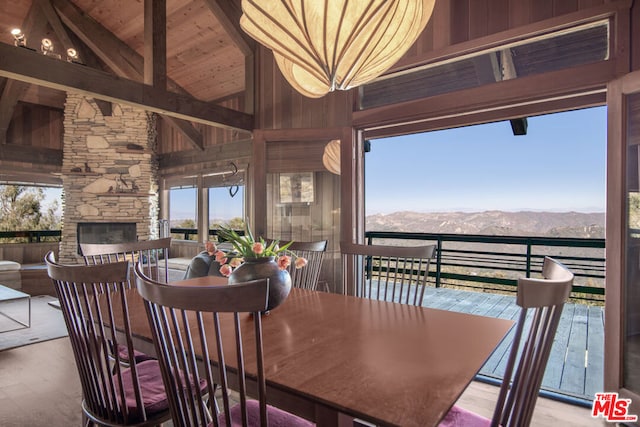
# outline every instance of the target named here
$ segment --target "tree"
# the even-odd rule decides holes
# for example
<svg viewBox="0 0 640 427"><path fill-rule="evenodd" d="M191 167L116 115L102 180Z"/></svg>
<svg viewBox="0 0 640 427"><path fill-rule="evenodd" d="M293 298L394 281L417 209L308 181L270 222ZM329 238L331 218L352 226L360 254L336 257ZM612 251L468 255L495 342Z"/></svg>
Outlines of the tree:
<svg viewBox="0 0 640 427"><path fill-rule="evenodd" d="M186 220L182 220L178 225L178 228L189 229L197 228L195 221L192 219L184 219Z"/></svg>
<svg viewBox="0 0 640 427"><path fill-rule="evenodd" d="M5 231L41 230L60 229L61 220L57 213L58 206L58 202L54 201L52 205L43 212L42 202L45 197L44 192L42 188L12 185L0 185L0 230Z"/></svg>

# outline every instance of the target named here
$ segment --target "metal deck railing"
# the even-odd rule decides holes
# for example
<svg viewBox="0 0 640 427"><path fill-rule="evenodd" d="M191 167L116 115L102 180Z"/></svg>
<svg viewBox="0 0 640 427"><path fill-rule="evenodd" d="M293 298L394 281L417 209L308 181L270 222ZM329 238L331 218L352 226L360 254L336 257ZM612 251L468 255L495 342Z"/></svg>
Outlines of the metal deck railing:
<svg viewBox="0 0 640 427"><path fill-rule="evenodd" d="M501 236L454 234L390 232L370 231L364 234L368 244L437 244L436 257L429 272L435 287L447 285L486 290L515 292L518 277L529 277L541 271L544 257L551 256L564 263L576 276L571 296L580 300L600 302L604 301L605 257L605 240L598 238L567 238L520 236Z"/></svg>

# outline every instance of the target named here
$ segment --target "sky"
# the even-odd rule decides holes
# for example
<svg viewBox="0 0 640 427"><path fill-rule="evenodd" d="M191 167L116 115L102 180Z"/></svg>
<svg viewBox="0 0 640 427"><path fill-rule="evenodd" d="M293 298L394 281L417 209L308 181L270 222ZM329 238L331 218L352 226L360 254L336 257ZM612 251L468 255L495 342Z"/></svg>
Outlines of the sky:
<svg viewBox="0 0 640 427"><path fill-rule="evenodd" d="M606 106L528 118L527 136L514 136L508 121L375 140L371 140L371 151L365 155L365 173L366 215L400 211L433 212L502 210L507 211L552 211L605 212L606 138ZM210 218L230 219L242 215L242 190L231 199L227 187L210 190ZM171 214L172 219L195 218L195 189L172 191ZM47 192L46 203L60 197L60 188Z"/></svg>
<svg viewBox="0 0 640 427"><path fill-rule="evenodd" d="M371 151L365 155L365 173L366 215L401 211L432 212L501 210L506 211L554 211L605 212L606 160L606 106L528 118L527 136L514 136L509 121L375 140L371 140Z"/></svg>
<svg viewBox="0 0 640 427"><path fill-rule="evenodd" d="M222 219L227 220L243 216L242 208L243 194L243 188L239 188L238 192L231 198L228 187L222 187L220 188L211 188L209 196L210 202L210 210L209 215L211 219ZM195 200L196 190L192 188L187 189L172 190L171 194L170 215L172 219L194 219L196 210ZM45 199L44 204L48 206L54 200L58 200L61 207L61 188L49 188L45 190Z"/></svg>
<svg viewBox="0 0 640 427"><path fill-rule="evenodd" d="M239 217L243 217L242 203L244 198L244 189L240 187L233 197L230 196L229 187L221 187L217 188L210 188L209 193L209 218L213 220L216 219L228 220ZM196 190L193 188L172 190L170 196L170 216L172 220L185 219L194 219L196 215Z"/></svg>

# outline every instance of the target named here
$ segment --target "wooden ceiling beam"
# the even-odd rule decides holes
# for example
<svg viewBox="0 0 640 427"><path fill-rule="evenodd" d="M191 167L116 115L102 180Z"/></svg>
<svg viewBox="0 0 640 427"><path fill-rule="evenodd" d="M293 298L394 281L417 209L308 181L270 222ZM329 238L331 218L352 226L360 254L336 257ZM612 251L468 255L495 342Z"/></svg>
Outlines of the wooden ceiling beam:
<svg viewBox="0 0 640 427"><path fill-rule="evenodd" d="M130 48L92 18L81 11L67 0L51 0L62 22L111 69L118 75L127 77L133 79L142 79L141 71L144 65L142 57L136 53L134 56L130 54ZM113 52L118 54L109 54Z"/></svg>
<svg viewBox="0 0 640 427"><path fill-rule="evenodd" d="M166 91L167 86L166 61L166 0L144 0L144 69L143 73L144 79L144 83ZM195 147L202 151L204 150L204 143L202 133L191 125L189 122L168 116L163 116L163 119L185 136Z"/></svg>
<svg viewBox="0 0 640 427"><path fill-rule="evenodd" d="M135 51L90 17L85 15L67 0L52 0L63 22L108 66L118 75L134 80L141 80L146 79L145 73L150 72L156 73L155 68L163 71L156 71L164 74L164 83L160 82L161 78L157 76L151 76L151 81L144 81L155 86L160 85L163 91L168 85L173 91L190 96L184 89L166 77L166 25L158 23L158 28L162 28L162 36L165 40L164 47L156 46L165 53L152 53L156 58L146 60ZM197 149L204 150L203 135L190 122L181 122L181 119L162 116L165 121L180 133ZM162 14L163 9L166 23L166 4L164 0L154 6L145 4L145 20L147 14ZM154 24L148 25L145 21L145 37L149 37L147 27L151 27L152 34ZM161 56L165 60L163 65L157 64L153 65L155 61L160 61ZM158 79L157 85L153 83L153 79ZM145 39L145 55L147 42ZM153 8L158 9L154 13ZM152 23L154 18L150 16ZM149 71L145 69L151 67Z"/></svg>
<svg viewBox="0 0 640 427"><path fill-rule="evenodd" d="M166 47L166 0L144 0L144 83L163 89L167 89L167 77L166 72L167 68Z"/></svg>
<svg viewBox="0 0 640 427"><path fill-rule="evenodd" d="M218 127L249 131L253 131L253 115L240 112L227 108L198 100L192 97L174 93L120 77L84 66L59 60L24 49L0 43L0 76L65 91L79 92L92 97L135 106L153 112Z"/></svg>
<svg viewBox="0 0 640 427"><path fill-rule="evenodd" d="M240 26L240 19L242 11L238 2L226 0L205 0L205 3L218 20L227 33L235 44L242 52L245 56L254 55L255 41L249 35L244 32Z"/></svg>

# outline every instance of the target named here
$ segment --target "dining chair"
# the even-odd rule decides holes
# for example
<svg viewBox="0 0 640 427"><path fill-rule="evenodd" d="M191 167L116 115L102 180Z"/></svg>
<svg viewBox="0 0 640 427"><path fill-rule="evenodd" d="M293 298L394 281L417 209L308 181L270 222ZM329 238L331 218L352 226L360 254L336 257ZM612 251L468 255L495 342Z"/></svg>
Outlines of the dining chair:
<svg viewBox="0 0 640 427"><path fill-rule="evenodd" d="M516 303L521 309L497 402L493 416L490 420L456 405L449 411L439 425L441 427L478 427L482 426L525 427L530 424L547 363L564 305L571 292L574 276L561 262L546 256L543 263L542 278L518 278Z"/></svg>
<svg viewBox="0 0 640 427"><path fill-rule="evenodd" d="M166 388L169 392L169 400L174 426L189 426L248 425L305 427L314 425L306 420L267 404L262 329L262 313L268 307L269 279L263 279L226 286L173 286L161 284L144 276L144 272L136 265L135 272L138 291L144 300L154 342L162 370ZM209 399L206 409L197 403L205 398L198 391L194 393L183 386L185 377L205 382L208 386L207 393L212 397L217 387L221 390L222 410L218 413L215 399ZM237 395L237 403L233 404L229 396L233 390ZM209 412L217 415L210 421L207 416ZM214 362L200 364L201 359ZM250 394L258 400L248 398Z"/></svg>
<svg viewBox="0 0 640 427"><path fill-rule="evenodd" d="M301 241L293 241L288 249L299 257L304 257L308 262L304 268L296 269L293 262L287 269L291 277L293 287L316 290L319 282L323 259L327 246L328 240L322 240L320 241L307 242ZM281 241L280 244L282 246L289 242Z"/></svg>
<svg viewBox="0 0 640 427"><path fill-rule="evenodd" d="M53 252L49 252L45 258L48 274L54 284L67 329L78 372L83 393L82 408L84 425L117 426L148 426L157 425L170 419L169 403L165 392L160 366L157 360L134 361L126 368L117 363L113 364L109 356L111 344L125 346L131 354L133 349L128 312L124 291L129 285L130 270L128 261L99 265L61 265L55 261Z"/></svg>
<svg viewBox="0 0 640 427"><path fill-rule="evenodd" d="M132 268L139 260L143 260L143 264L146 275L157 281L164 283L168 283L169 279L169 273L168 262L171 243L171 237L158 239L118 243L111 244L105 243L80 243L80 249L86 265L92 265L123 261L130 261Z"/></svg>
<svg viewBox="0 0 640 427"><path fill-rule="evenodd" d="M354 280L354 295L361 297L379 300L390 301L421 306L423 302L425 290L427 283L430 262L435 252L436 245L414 246L389 246L356 244L348 242L341 242L341 251L343 271L343 293L348 293L350 280ZM348 274L351 270L355 274Z"/></svg>
<svg viewBox="0 0 640 427"><path fill-rule="evenodd" d="M143 260L143 267L146 275L161 283L168 283L169 279L168 263L171 237L159 239L108 244L80 243L80 249L86 265L96 265L116 262L129 261L132 268L139 260ZM113 358L118 360L124 367L128 366L130 354L125 346L113 346ZM154 358L135 349L134 357L138 362ZM133 283L127 283L128 288L133 287Z"/></svg>

